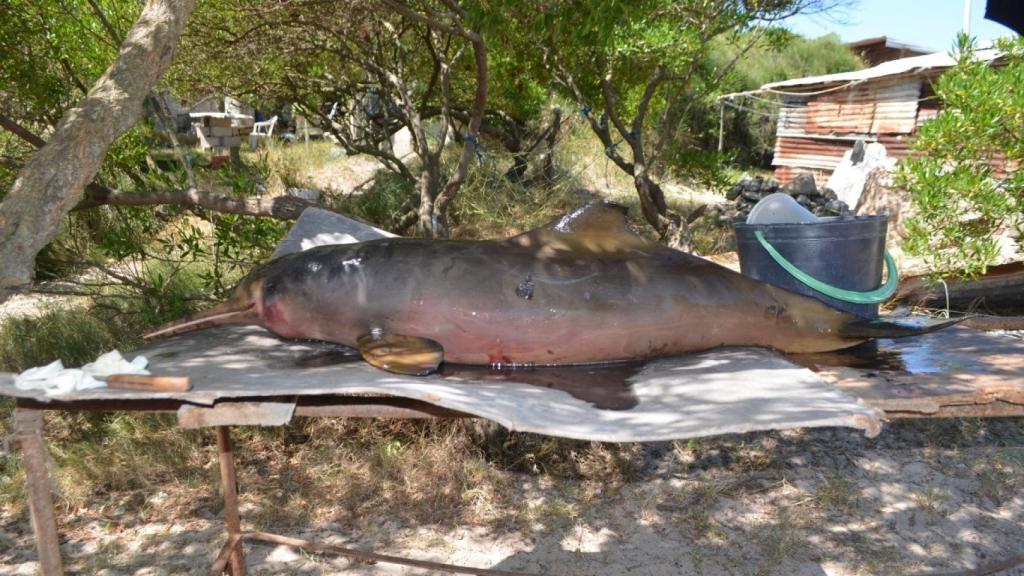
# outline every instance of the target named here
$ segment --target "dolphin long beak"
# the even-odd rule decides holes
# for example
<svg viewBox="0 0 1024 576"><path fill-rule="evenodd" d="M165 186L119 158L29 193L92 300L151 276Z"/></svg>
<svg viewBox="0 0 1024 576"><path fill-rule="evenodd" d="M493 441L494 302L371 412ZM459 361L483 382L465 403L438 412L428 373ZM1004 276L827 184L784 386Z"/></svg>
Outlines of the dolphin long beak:
<svg viewBox="0 0 1024 576"><path fill-rule="evenodd" d="M259 315L255 308L255 304L251 302L241 305L234 303L229 300L210 309L188 316L183 319L166 324L142 336L145 341L151 341L157 339L204 329L215 326L233 324L252 324L258 321Z"/></svg>

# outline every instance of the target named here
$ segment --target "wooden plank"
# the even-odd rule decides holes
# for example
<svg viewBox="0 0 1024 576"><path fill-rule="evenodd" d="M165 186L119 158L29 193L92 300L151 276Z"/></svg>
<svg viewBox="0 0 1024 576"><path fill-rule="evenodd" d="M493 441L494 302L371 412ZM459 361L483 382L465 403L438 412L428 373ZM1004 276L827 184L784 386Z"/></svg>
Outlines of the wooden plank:
<svg viewBox="0 0 1024 576"><path fill-rule="evenodd" d="M238 505L237 482L233 459L233 451L230 436L230 428L225 426L218 426L216 432L221 478L221 485L224 502L224 513L229 542L241 535L240 518ZM230 558L231 576L245 576L246 572L245 560L243 547L239 544L234 546Z"/></svg>
<svg viewBox="0 0 1024 576"><path fill-rule="evenodd" d="M20 448L29 496L29 505L31 522L35 538L41 573L45 576L56 576L64 573L61 559L56 522L51 491L51 483L46 464L47 458L45 445L42 434L43 426L42 411L33 409L17 406L14 413L15 432L13 438L14 443Z"/></svg>
<svg viewBox="0 0 1024 576"><path fill-rule="evenodd" d="M264 426L282 426L290 422L295 408L294 402L223 402L211 407L204 407L192 405L184 405L179 408L177 415L179 424L182 428L191 429L205 427L239 425Z"/></svg>
<svg viewBox="0 0 1024 576"><path fill-rule="evenodd" d="M968 309L979 305L984 309L986 305L999 308L1013 307L1024 309L1024 262L1014 262L991 267L985 275L975 279L948 279L945 285L935 282L926 276L909 277L901 282L894 300L917 306L925 305L933 307L944 308L947 302L947 293L950 306L955 309Z"/></svg>
<svg viewBox="0 0 1024 576"><path fill-rule="evenodd" d="M187 392L191 389L190 379L185 377L133 374L114 374L106 378L106 383L108 388L131 390L158 391Z"/></svg>
<svg viewBox="0 0 1024 576"><path fill-rule="evenodd" d="M1004 336L997 336L963 327L958 326L923 336L896 340L880 340L874 347L868 346L826 354L792 355L791 359L814 370L818 375L838 388L889 414L912 412L925 415L981 413L981 409L965 408L999 402L1020 407L1020 413L1024 415L1024 341ZM1005 406L1000 409L1000 416L1013 411Z"/></svg>

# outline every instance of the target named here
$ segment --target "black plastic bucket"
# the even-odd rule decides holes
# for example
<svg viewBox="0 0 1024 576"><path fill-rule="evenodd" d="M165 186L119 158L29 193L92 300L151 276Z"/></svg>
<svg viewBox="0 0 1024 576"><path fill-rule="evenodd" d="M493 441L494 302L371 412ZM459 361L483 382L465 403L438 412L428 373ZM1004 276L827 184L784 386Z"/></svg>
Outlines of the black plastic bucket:
<svg viewBox="0 0 1024 576"><path fill-rule="evenodd" d="M887 215L821 218L820 222L806 223L752 225L740 223L734 225L737 238L738 254L742 273L775 286L816 298L836 308L869 318L877 317L879 303L890 295L895 286L897 275L894 264L885 252ZM881 286L883 260L888 262L891 279Z"/></svg>

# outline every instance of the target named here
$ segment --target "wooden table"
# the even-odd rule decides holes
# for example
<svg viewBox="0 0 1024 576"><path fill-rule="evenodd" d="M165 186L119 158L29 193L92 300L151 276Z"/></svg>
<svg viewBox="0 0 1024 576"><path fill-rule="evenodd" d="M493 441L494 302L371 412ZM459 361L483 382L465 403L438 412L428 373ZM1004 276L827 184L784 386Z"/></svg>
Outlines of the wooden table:
<svg viewBox="0 0 1024 576"><path fill-rule="evenodd" d="M265 389L248 397L239 391L203 405L182 397L146 397L56 399L16 398L13 442L20 450L28 481L30 514L43 575L63 574L48 470L42 416L44 411L83 411L178 412L179 424L186 428L213 427L218 445L227 540L212 568L216 575L228 568L235 576L245 574L244 541L284 544L319 552L340 554L367 561L387 562L458 573L494 576L513 573L405 559L260 532L242 532L230 429L236 425L285 425L294 415L317 417L412 418L458 418L474 416L467 411L443 407L420 399L386 396L317 394L269 395ZM878 433L868 415L875 409L886 418L1024 415L1024 341L957 328L922 337L900 341L881 341L874 347L838 353L790 357L836 388L859 397L869 412L843 418L839 413L812 425L847 425ZM683 368L700 364L699 360L724 358L735 364L744 354L728 350L679 359ZM363 378L373 378L377 373L360 364L348 365ZM210 348L202 338L220 338L224 335L197 335L196 347ZM800 426L800 419L778 421L776 428ZM489 390L518 389L514 380ZM544 398L558 398L559 391L543 390ZM683 376L700 380L702 373L692 371ZM766 362L771 356L753 355L755 362ZM240 329L247 341L253 341L252 334ZM798 402L802 393L784 401ZM782 371L790 376L807 371ZM770 424L748 429L773 429ZM679 395L692 404L694 396ZM539 432L558 435L556 429ZM271 357L267 362L278 362L281 358ZM226 365L238 358L225 358ZM567 403L580 401L567 396ZM679 410L687 409L680 400Z"/></svg>

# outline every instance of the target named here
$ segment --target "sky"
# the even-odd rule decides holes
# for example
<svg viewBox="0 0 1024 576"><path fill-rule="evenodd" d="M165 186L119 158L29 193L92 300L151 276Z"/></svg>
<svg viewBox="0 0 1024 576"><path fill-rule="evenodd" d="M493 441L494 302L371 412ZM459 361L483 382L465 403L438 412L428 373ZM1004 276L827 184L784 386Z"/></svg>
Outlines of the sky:
<svg viewBox="0 0 1024 576"><path fill-rule="evenodd" d="M859 0L853 8L839 11L833 14L794 17L783 22L789 29L806 37L816 37L832 32L837 33L845 43L873 37L884 36L937 51L946 51L952 48L955 37L962 27L965 0ZM982 41L1013 34L1011 30L997 23L984 19L985 0L971 0L971 35Z"/></svg>

